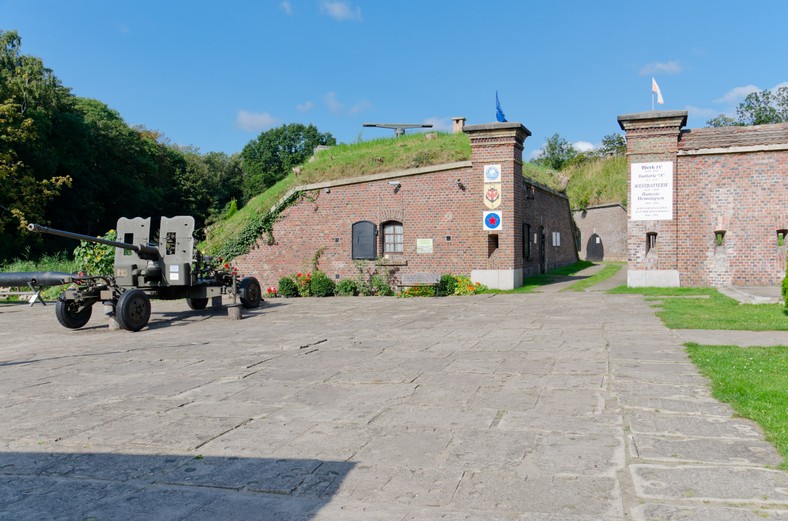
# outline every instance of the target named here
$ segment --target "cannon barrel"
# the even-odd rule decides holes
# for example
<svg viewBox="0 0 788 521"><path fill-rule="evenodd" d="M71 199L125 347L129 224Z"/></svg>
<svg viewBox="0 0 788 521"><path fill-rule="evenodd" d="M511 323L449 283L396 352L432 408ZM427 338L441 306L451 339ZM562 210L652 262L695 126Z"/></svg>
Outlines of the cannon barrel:
<svg viewBox="0 0 788 521"><path fill-rule="evenodd" d="M97 243L133 251L137 253L141 259L150 260L156 260L160 259L158 248L154 246L142 244L137 245L100 238L51 228L32 223L27 226L28 230L32 232L49 234L88 242Z"/></svg>
<svg viewBox="0 0 788 521"><path fill-rule="evenodd" d="M71 283L73 275L66 272L6 272L0 274L0 286L5 287L22 287L31 285L37 287L45 287L62 285Z"/></svg>

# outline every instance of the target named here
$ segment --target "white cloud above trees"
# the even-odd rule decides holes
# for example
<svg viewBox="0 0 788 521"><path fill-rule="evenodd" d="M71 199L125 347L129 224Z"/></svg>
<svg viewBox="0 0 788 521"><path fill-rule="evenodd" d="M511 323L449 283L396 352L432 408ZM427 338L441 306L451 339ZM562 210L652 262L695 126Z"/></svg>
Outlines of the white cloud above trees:
<svg viewBox="0 0 788 521"><path fill-rule="evenodd" d="M243 130L251 132L257 132L275 127L279 122L277 119L266 112L252 112L244 110L240 110L237 114L236 119L236 126Z"/></svg>

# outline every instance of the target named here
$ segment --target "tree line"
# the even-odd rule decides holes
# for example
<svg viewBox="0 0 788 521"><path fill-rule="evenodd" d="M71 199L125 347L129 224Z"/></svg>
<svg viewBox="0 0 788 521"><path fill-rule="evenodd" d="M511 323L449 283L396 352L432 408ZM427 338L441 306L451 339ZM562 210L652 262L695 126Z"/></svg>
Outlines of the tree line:
<svg viewBox="0 0 788 521"><path fill-rule="evenodd" d="M286 175L292 167L305 161L317 145L332 145L337 142L330 133L320 133L314 125L289 124L262 133L246 145L241 152L229 155L223 152L202 153L194 147L172 144L162 133L140 126L130 127L117 111L98 100L75 96L39 58L21 53L21 38L17 32L0 30L0 262L14 258L33 257L47 250L72 248L75 244L24 232L26 223L35 222L90 235L100 235L114 227L119 217L151 216L156 224L160 216L193 215L199 229L223 217L229 208L239 207Z"/></svg>

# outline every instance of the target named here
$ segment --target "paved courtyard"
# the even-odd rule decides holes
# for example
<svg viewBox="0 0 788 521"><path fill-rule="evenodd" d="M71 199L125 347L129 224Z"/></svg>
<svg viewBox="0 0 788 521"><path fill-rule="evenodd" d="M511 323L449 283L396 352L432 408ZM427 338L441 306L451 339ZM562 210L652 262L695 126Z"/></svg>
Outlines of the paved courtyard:
<svg viewBox="0 0 788 521"><path fill-rule="evenodd" d="M99 308L85 330L61 329L52 307L0 304L0 520L129 520L492 520L579 521L602 520L788 520L788 474L775 468L782 460L754 423L734 417L731 408L712 399L707 382L687 359L679 337L665 328L642 297L598 292L564 293L550 291L540 294L408 299L384 298L274 299L236 323L217 311L190 312L184 302L154 302L151 326L138 333L108 330Z"/></svg>

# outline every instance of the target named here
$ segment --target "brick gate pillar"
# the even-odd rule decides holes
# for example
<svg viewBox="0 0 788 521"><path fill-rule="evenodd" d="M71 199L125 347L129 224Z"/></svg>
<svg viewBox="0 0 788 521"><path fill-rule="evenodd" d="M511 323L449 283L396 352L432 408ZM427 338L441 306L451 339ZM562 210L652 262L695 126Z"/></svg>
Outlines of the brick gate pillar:
<svg viewBox="0 0 788 521"><path fill-rule="evenodd" d="M652 111L618 116L619 126L625 131L627 144L628 196L627 212L628 216L627 250L628 260L628 287L654 286L668 287L680 285L677 243L677 194L682 182L676 159L681 128L687 123L687 111Z"/></svg>
<svg viewBox="0 0 788 521"><path fill-rule="evenodd" d="M472 280L496 289L511 289L521 286L523 278L522 239L522 225L524 218L524 180L522 174L522 156L524 140L532 133L520 123L507 122L465 126L463 130L469 135L471 147L472 177L466 189L478 195L478 220L470 226L478 226L478 239L486 242L486 256L477 260L475 268L471 272ZM491 188L500 192L499 202L485 200L486 194ZM489 230L485 230L485 216L486 212L499 212L491 216ZM494 226L498 216L500 220L498 227Z"/></svg>

